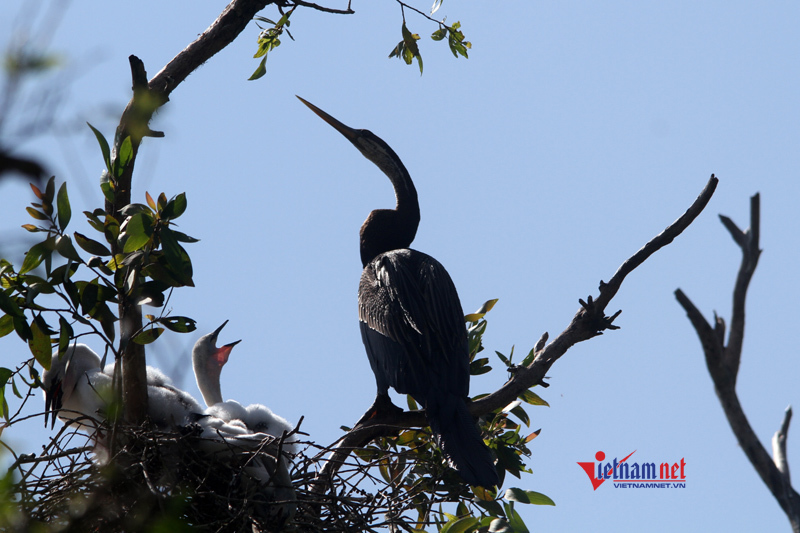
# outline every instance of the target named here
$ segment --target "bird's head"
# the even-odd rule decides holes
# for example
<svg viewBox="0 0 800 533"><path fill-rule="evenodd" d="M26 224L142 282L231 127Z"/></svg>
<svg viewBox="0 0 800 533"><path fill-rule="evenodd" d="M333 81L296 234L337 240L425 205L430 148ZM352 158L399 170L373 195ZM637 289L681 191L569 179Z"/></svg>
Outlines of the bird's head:
<svg viewBox="0 0 800 533"><path fill-rule="evenodd" d="M59 370L54 371L51 365L51 370L46 370L42 375L42 383L45 402L45 426L47 429L48 423L48 419L52 414L52 419L50 425L51 430L54 427L58 412L61 408L63 404L63 376Z"/></svg>
<svg viewBox="0 0 800 533"><path fill-rule="evenodd" d="M43 372L41 379L45 400L45 427L47 427L49 416L53 415L50 424L51 429L54 427L58 412L62 409L65 401L72 393L80 376L93 369L99 369L101 364L100 357L85 344L74 344L69 346L64 354L59 356L57 351L52 357L50 368Z"/></svg>
<svg viewBox="0 0 800 533"><path fill-rule="evenodd" d="M218 368L218 373L228 360L233 347L241 341L240 340L218 347L216 345L220 333L229 320L226 320L222 325L212 332L200 338L196 343L193 349L193 364L196 368L198 363L207 368Z"/></svg>
<svg viewBox="0 0 800 533"><path fill-rule="evenodd" d="M296 97L307 106L316 114L345 137L368 159L381 169L392 181L396 188L408 189L403 192L412 193L416 198L416 193L407 171L399 157L387 143L367 129L356 129L349 127L301 97ZM406 179L396 181L395 176L401 176Z"/></svg>

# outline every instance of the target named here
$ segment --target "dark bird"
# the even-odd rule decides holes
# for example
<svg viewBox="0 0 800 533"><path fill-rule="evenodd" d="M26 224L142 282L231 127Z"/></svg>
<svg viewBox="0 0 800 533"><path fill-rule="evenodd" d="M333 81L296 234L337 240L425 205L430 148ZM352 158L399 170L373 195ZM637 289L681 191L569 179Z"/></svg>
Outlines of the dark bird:
<svg viewBox="0 0 800 533"><path fill-rule="evenodd" d="M358 296L360 326L362 337L377 384L377 397L366 418L380 411L399 410L391 401L387 391L390 386L400 393L409 394L425 408L426 415L437 442L450 464L468 484L489 487L497 485L499 480L490 452L485 445L468 408L469 381L470 377L468 344L463 312L455 286L445 268L433 257L409 248L415 236L420 219L420 212L416 189L408 172L399 157L385 142L368 130L350 128L308 102L299 98L315 113L342 134L368 159L378 166L392 182L396 197L396 209L377 209L370 213L360 230L360 250L363 267Z"/></svg>

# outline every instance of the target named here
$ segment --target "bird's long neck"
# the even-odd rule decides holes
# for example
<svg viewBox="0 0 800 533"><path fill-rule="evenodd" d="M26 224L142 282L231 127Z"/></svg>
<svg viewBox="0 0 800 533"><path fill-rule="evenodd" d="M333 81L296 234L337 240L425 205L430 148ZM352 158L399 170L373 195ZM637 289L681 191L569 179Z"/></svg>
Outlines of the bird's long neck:
<svg viewBox="0 0 800 533"><path fill-rule="evenodd" d="M362 226L360 233L360 248L362 265L366 266L370 261L382 253L393 250L407 248L411 245L416 234L420 218L420 212L416 189L408 172L398 158L375 161L376 165L388 176L393 185L396 198L396 209L381 209L372 211Z"/></svg>
<svg viewBox="0 0 800 533"><path fill-rule="evenodd" d="M207 360L202 362L194 359L193 363L197 384L205 402L208 407L223 401L220 382L221 366L215 363L212 357Z"/></svg>

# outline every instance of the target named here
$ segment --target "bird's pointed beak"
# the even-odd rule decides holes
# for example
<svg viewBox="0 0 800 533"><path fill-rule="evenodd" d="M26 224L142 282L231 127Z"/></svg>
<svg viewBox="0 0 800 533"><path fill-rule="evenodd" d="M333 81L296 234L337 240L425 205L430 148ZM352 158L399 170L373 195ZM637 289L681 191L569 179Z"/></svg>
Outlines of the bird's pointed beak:
<svg viewBox="0 0 800 533"><path fill-rule="evenodd" d="M357 130L354 129L342 123L306 100L296 95L297 98L307 106L316 114L352 142L354 142L358 136Z"/></svg>
<svg viewBox="0 0 800 533"><path fill-rule="evenodd" d="M60 409L62 404L62 384L61 380L57 380L52 383L51 387L45 390L45 415L44 419L45 427L47 429L49 416L52 415L52 419L50 425L50 429L54 428L57 416L56 415Z"/></svg>
<svg viewBox="0 0 800 533"><path fill-rule="evenodd" d="M230 320L226 320L222 325L217 328L212 334L215 341L222 330L229 321Z"/></svg>

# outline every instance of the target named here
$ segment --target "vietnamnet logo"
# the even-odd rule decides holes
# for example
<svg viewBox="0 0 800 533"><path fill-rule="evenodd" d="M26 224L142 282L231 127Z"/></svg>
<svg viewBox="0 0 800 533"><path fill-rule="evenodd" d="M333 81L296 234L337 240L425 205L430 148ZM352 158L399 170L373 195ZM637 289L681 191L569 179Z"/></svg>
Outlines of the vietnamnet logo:
<svg viewBox="0 0 800 533"><path fill-rule="evenodd" d="M605 463L606 455L603 451L598 451L595 455L596 462L580 462L576 463L588 474L594 491L607 480L612 480L615 488L686 488L685 461L683 457L677 462L662 462L657 468L654 462L641 463L629 461L630 457L637 451L635 450L621 460L616 458Z"/></svg>

